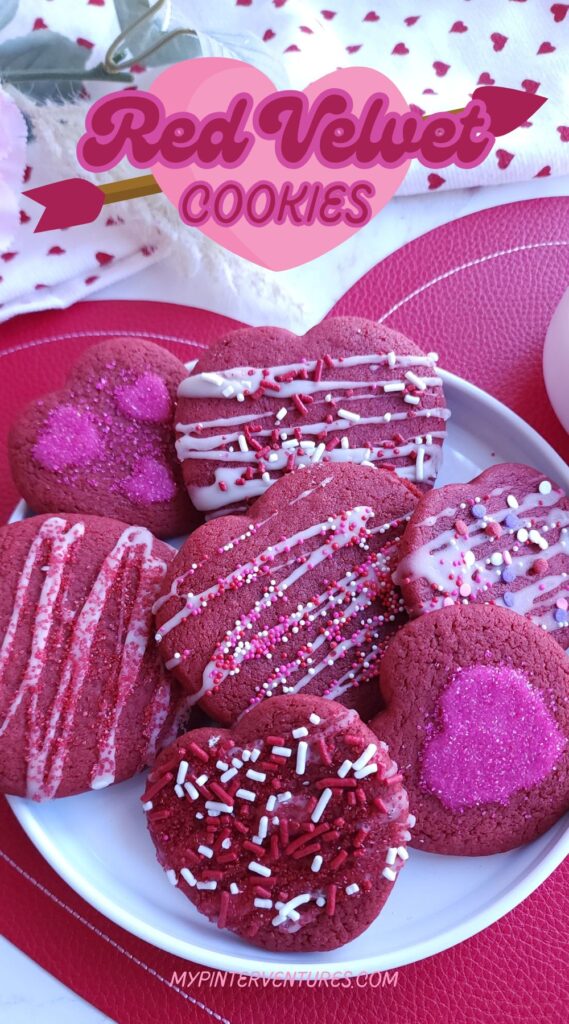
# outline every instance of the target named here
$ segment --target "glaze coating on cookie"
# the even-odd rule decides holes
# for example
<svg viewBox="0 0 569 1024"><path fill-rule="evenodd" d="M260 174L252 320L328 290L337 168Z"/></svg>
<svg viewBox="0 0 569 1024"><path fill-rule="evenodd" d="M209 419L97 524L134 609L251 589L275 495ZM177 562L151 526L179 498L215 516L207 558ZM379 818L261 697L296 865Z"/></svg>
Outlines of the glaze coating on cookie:
<svg viewBox="0 0 569 1024"><path fill-rule="evenodd" d="M403 335L361 318L327 319L301 337L279 328L246 328L234 331L207 352L178 390L179 399L176 413L177 447L190 497L197 508L211 516L224 511L241 511L284 474L301 467L325 463L353 463L389 467L422 489L432 486L437 474L448 415L434 353L427 355Z"/></svg>
<svg viewBox="0 0 569 1024"><path fill-rule="evenodd" d="M407 623L390 643L380 669L381 688L387 706L370 725L386 741L403 774L416 824L412 844L426 850L449 854L478 855L507 851L542 834L569 809L569 659L553 637L521 616L494 605L449 606Z"/></svg>
<svg viewBox="0 0 569 1024"><path fill-rule="evenodd" d="M562 488L529 466L516 464L500 464L490 468L469 483L447 485L422 497L412 516L400 546L401 560L394 577L400 586L410 615L415 616L452 604L493 603L520 613L551 634L565 649L569 646L569 501Z"/></svg>
<svg viewBox="0 0 569 1024"><path fill-rule="evenodd" d="M274 950L304 951L333 949L351 940L369 926L383 906L408 855L406 845L410 838L408 801L401 776L386 747L361 721L356 712L317 697L280 696L255 708L231 730L203 728L189 732L161 754L142 799L150 833L169 881L218 927L228 928L253 944Z"/></svg>
<svg viewBox="0 0 569 1024"><path fill-rule="evenodd" d="M367 467L331 464L304 469L281 479L251 507L247 515L220 517L199 528L190 537L168 570L161 596L156 605L157 639L167 666L209 714L222 724L230 724L246 709L273 694L302 691L326 696L356 707L365 719L380 707L375 671L387 639L404 620L401 598L391 579L400 535L417 499L414 487L390 472Z"/></svg>
<svg viewBox="0 0 569 1024"><path fill-rule="evenodd" d="M187 373L184 364L163 348L141 339L110 339L87 350L76 363L63 389L29 404L12 427L9 440L10 463L14 480L21 494L36 512L69 512L116 517L122 521L148 527L158 536L174 536L188 531L198 520L187 496L174 449L173 413L177 387Z"/></svg>
<svg viewBox="0 0 569 1024"><path fill-rule="evenodd" d="M153 641L152 605L174 552L144 529L104 518L62 515L37 517L0 528L0 791L41 800L100 788L131 776L152 761L158 741L166 730L171 738L172 715L181 711L178 687L172 689Z"/></svg>

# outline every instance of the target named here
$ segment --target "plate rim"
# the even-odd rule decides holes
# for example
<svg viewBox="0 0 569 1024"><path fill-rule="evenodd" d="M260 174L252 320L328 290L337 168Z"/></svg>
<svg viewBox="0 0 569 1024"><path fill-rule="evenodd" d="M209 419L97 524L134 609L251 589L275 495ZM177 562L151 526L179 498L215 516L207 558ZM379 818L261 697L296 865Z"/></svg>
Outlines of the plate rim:
<svg viewBox="0 0 569 1024"><path fill-rule="evenodd" d="M543 883L569 854L569 823L530 869L498 899L471 916L467 921L456 924L436 936L427 938L406 947L393 957L385 953L339 961L289 961L285 965L275 960L274 964L254 959L255 947L251 947L252 956L243 956L205 949L190 941L179 939L143 920L104 894L66 858L59 853L54 843L34 814L35 804L21 797L8 796L7 800L19 823L34 846L63 880L90 905L131 934L179 958L217 969L249 975L254 974L265 976L284 970L311 979L329 971L349 972L351 976L394 970L440 953L475 935L499 920L522 902ZM493 413L509 420L515 433L543 450L554 466L559 479L569 490L569 467L549 442L515 412L492 395L454 373L438 369L445 385L458 390ZM8 522L16 521L24 503L19 501ZM313 956L326 957L325 952Z"/></svg>

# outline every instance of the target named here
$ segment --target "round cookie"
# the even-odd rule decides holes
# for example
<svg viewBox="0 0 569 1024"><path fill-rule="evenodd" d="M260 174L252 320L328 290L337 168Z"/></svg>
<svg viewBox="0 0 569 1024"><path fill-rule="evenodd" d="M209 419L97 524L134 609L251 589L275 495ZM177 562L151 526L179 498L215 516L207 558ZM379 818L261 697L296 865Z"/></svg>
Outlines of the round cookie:
<svg viewBox="0 0 569 1024"><path fill-rule="evenodd" d="M405 619L400 594L391 581L401 531L417 500L414 487L390 472L361 466L332 464L307 468L284 477L253 504L247 515L222 516L200 527L189 538L169 568L156 609L157 639L167 667L210 715L222 724L231 724L247 708L273 694L300 691L326 696L355 707L367 719L380 707L376 680L377 664L387 639Z"/></svg>
<svg viewBox="0 0 569 1024"><path fill-rule="evenodd" d="M178 719L185 711L177 684L172 688L153 640L151 608L174 551L144 529L104 518L64 515L40 516L0 528L0 791L41 800L97 789L130 777L152 761L159 740L170 742Z"/></svg>
<svg viewBox="0 0 569 1024"><path fill-rule="evenodd" d="M447 485L424 495L414 511L400 546L401 560L394 577L401 588L408 611L412 617L451 604L493 603L524 615L549 632L565 649L569 647L569 500L561 488L531 467L518 464L498 464L468 483Z"/></svg>
<svg viewBox="0 0 569 1024"><path fill-rule="evenodd" d="M146 527L157 535L166 537L186 533L198 520L185 491L174 449L173 413L177 387L187 373L184 364L166 350L142 339L113 339L89 348L74 366L63 389L30 403L12 426L8 443L13 478L21 494L36 512L68 512L109 516Z"/></svg>
<svg viewBox="0 0 569 1024"><path fill-rule="evenodd" d="M422 489L432 486L437 474L448 415L434 353L427 355L400 333L361 318L344 317L327 319L301 337L279 327L244 328L232 332L205 353L188 378L179 385L176 415L177 450L190 496L196 508L212 516L223 511L242 511L250 501L264 493L271 484L295 468L323 463L368 463L390 468Z"/></svg>
<svg viewBox="0 0 569 1024"><path fill-rule="evenodd" d="M478 855L503 852L538 837L569 809L569 659L550 636L522 616L492 605L455 606L442 609L408 623L392 640L381 664L380 683L387 707L370 725L386 741L403 774L412 812L417 818L412 844L422 849L447 854Z"/></svg>
<svg viewBox="0 0 569 1024"><path fill-rule="evenodd" d="M176 885L201 913L255 945L278 951L305 952L338 948L364 931L379 914L408 855L408 799L398 771L386 748L352 710L314 696L278 697L252 710L231 730L204 728L187 733L161 754L142 799L152 840L171 884Z"/></svg>

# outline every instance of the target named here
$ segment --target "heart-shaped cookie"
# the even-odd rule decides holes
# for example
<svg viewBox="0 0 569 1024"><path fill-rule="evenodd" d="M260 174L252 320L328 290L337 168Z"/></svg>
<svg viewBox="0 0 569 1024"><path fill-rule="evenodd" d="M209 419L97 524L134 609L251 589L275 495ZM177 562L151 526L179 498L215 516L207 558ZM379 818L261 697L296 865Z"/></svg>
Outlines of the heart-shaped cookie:
<svg viewBox="0 0 569 1024"><path fill-rule="evenodd" d="M184 701L177 685L169 679L153 642L152 605L173 554L171 547L155 539L148 530L101 517L62 515L37 516L0 528L0 791L41 800L97 789L128 778L152 762L159 740L169 742L177 732L174 719L184 713Z"/></svg>
<svg viewBox="0 0 569 1024"><path fill-rule="evenodd" d="M392 640L380 667L380 684L387 706L370 725L386 743L402 770L416 822L412 843L423 849L449 854L478 855L505 851L538 837L569 809L569 659L550 635L523 617L490 604L446 607L406 624Z"/></svg>
<svg viewBox="0 0 569 1024"><path fill-rule="evenodd" d="M408 854L405 847L410 838L408 802L402 779L384 743L378 740L353 711L316 697L279 697L251 711L232 731L204 728L187 733L161 754L142 798L150 833L167 876L207 918L260 946L273 950L304 951L333 949L353 939L370 925L381 909Z"/></svg>
<svg viewBox="0 0 569 1024"><path fill-rule="evenodd" d="M403 335L363 318L341 317L323 321L302 337L280 328L246 328L231 332L202 356L190 376L180 384L176 414L177 450L190 496L195 507L207 514L243 510L249 502L265 492L274 482L294 469L317 464L350 463L389 467L421 489L431 488L437 475L448 415L434 353L427 355Z"/></svg>
<svg viewBox="0 0 569 1024"><path fill-rule="evenodd" d="M188 531L198 519L187 497L174 451L173 413L177 387L187 372L183 364L165 349L141 339L111 339L88 349L76 363L63 389L39 399L27 407L12 427L9 441L11 469L17 488L36 512L66 511L108 516L151 529L157 536L174 536Z"/></svg>
<svg viewBox="0 0 569 1024"><path fill-rule="evenodd" d="M414 487L386 470L352 465L311 466L282 478L253 504L246 515L220 517L200 527L190 536L170 567L156 608L157 638L167 666L208 713L222 724L230 724L246 709L271 695L301 691L324 695L356 707L364 719L378 709L377 666L387 639L404 620L401 597L391 578L400 535L417 499Z"/></svg>
<svg viewBox="0 0 569 1024"><path fill-rule="evenodd" d="M424 496L414 511L401 544L401 560L394 577L401 587L408 612L414 616L451 604L494 603L524 615L549 633L565 648L569 646L569 500L561 488L530 467L518 464L498 464L468 483L447 485Z"/></svg>

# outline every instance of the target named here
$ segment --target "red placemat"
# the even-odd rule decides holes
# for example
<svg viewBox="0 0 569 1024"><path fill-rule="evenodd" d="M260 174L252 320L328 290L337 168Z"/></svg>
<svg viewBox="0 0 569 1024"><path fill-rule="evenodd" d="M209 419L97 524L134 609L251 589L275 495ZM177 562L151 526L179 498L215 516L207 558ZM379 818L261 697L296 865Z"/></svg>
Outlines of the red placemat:
<svg viewBox="0 0 569 1024"><path fill-rule="evenodd" d="M567 981L569 977L569 864L562 865L527 901L485 932L438 956L365 983L358 981L299 985L251 983L237 974L218 982L199 975L201 968L185 963L130 936L87 905L51 869L26 838L4 800L0 804L0 876L3 933L50 972L121 1024L212 1020L242 1024L292 1012L305 1024L324 1014L331 1023L380 1018L388 1024L490 1024L540 1022L565 1024ZM338 303L333 312L380 318L440 352L443 365L486 388L532 423L567 458L569 442L548 404L541 377L541 350L547 323L569 279L569 199L546 199L497 208L454 222L411 243L372 270ZM88 302L65 311L22 317L2 327L0 335L0 516L4 519L17 499L7 471L5 436L12 417L25 401L59 384L76 353L102 336L133 331L156 337L187 361L234 323L210 313L156 303Z"/></svg>

